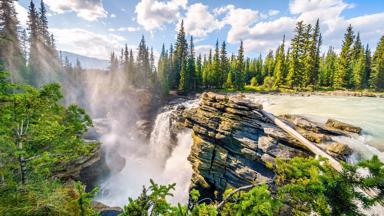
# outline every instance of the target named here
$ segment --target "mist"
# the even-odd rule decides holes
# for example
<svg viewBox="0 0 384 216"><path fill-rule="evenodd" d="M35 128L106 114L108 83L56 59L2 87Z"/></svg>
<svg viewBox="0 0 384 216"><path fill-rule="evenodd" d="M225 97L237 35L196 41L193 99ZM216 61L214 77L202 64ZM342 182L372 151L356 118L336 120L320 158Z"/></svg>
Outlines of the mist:
<svg viewBox="0 0 384 216"><path fill-rule="evenodd" d="M66 98L66 103L76 103L86 108L94 120L94 128L102 135L99 139L106 153L106 161L111 170L115 170L120 166L118 158L125 158L124 168L108 177L101 177L100 193L95 199L110 206L124 206L128 201L128 197L137 197L141 192L144 185L148 186L151 179L160 184L167 184L176 183L176 189L169 201L175 203L180 202L185 204L188 200L189 185L192 174L192 167L187 159L192 144L191 131L187 130L180 132L173 141L170 132L170 116L175 106L171 106L163 112L155 113L152 118L148 114L158 109L160 105L152 102L159 99L147 89L136 89L129 84L123 72L119 71L115 72L94 70L86 70L81 73L81 77L78 77L79 83L72 82L65 90ZM196 101L189 101L184 106L196 106ZM142 125L146 125L143 129Z"/></svg>

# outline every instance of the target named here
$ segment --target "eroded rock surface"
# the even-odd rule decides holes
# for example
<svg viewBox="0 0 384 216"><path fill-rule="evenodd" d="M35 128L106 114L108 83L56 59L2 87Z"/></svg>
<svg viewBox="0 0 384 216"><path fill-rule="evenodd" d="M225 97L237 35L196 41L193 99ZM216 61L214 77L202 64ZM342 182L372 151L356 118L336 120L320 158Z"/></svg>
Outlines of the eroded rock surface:
<svg viewBox="0 0 384 216"><path fill-rule="evenodd" d="M193 168L192 187L198 189L204 197L213 197L216 190L220 196L227 187L238 187L274 178L273 166L276 158L291 158L297 156L309 156L313 155L301 143L271 122L261 113L262 105L253 103L240 95L228 96L212 93L204 93L201 97L199 108L185 110L181 108L176 110L172 122L172 127L176 130L183 127L187 127L193 129L193 144L189 158ZM351 152L347 145L333 141L331 137L349 135L340 128L333 128L313 122L301 116L284 115L279 118L301 133L305 137L333 156L344 160Z"/></svg>

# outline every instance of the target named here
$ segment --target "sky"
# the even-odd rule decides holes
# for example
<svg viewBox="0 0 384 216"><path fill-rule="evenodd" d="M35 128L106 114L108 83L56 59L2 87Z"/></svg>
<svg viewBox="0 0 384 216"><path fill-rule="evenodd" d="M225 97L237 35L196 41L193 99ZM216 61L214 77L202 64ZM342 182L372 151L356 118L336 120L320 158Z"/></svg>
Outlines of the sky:
<svg viewBox="0 0 384 216"><path fill-rule="evenodd" d="M284 35L290 41L296 22L301 21L313 25L319 17L323 41L322 51L326 52L329 46L334 46L336 50L340 49L344 32L348 25L352 23L355 33L359 32L363 43L368 45L374 49L384 32L384 0L241 0L235 1L223 0L83 0L44 0L48 10L48 18L50 30L55 36L58 49L101 59L108 59L112 51L118 52L125 44L135 50L143 34L146 38L147 44L155 50L157 56L163 44L168 48L171 43L175 43L177 32L183 19L188 39L193 36L196 52L204 54L211 48L213 48L217 40L227 42L229 54L237 52L240 40L244 41L246 56L253 57L266 53L271 49L276 50ZM27 18L27 10L30 0L19 0L16 4L16 8L21 25L25 26ZM35 4L40 4L40 0L34 0Z"/></svg>

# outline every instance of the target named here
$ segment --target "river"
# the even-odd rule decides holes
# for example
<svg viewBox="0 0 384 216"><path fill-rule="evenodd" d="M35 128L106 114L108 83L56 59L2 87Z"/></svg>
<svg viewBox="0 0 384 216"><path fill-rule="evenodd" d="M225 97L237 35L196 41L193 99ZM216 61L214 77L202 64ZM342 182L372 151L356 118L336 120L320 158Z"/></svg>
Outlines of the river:
<svg viewBox="0 0 384 216"><path fill-rule="evenodd" d="M291 96L248 94L246 96L256 102L263 104L264 109L276 115L285 114L297 114L305 116L318 122L325 122L327 119L332 118L361 127L363 130L362 136L351 139L344 138L341 142L347 142L353 149L359 153L360 159L369 159L373 154L377 154L384 162L384 157L383 153L384 149L384 98L356 97L330 96Z"/></svg>

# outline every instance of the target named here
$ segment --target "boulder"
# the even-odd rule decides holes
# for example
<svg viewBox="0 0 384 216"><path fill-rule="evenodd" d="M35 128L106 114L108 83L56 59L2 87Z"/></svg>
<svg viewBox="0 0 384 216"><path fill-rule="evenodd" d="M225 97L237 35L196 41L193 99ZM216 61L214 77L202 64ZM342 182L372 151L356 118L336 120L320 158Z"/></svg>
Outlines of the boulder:
<svg viewBox="0 0 384 216"><path fill-rule="evenodd" d="M123 213L123 209L122 209L119 207L110 207L100 202L94 201L93 201L91 205L91 206L95 211L99 213L100 216L117 216L122 213Z"/></svg>
<svg viewBox="0 0 384 216"><path fill-rule="evenodd" d="M362 130L362 128L349 124L336 120L332 119L328 119L327 123L326 121L326 126L332 128L337 129L348 132L360 134Z"/></svg>

